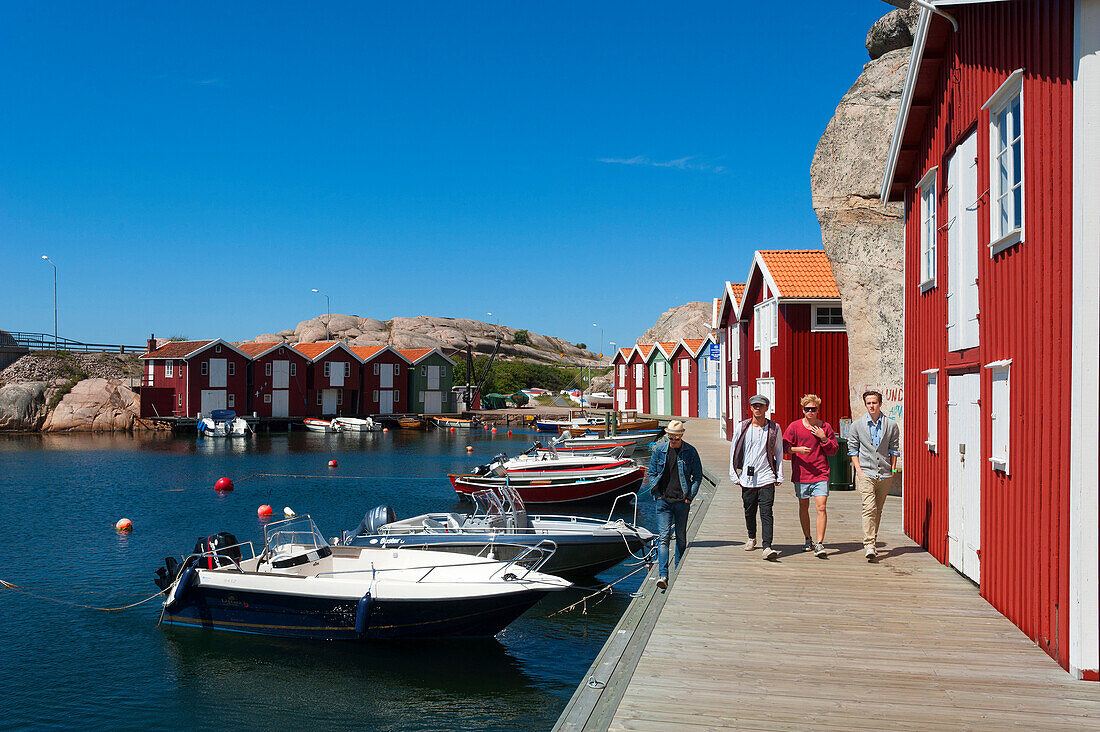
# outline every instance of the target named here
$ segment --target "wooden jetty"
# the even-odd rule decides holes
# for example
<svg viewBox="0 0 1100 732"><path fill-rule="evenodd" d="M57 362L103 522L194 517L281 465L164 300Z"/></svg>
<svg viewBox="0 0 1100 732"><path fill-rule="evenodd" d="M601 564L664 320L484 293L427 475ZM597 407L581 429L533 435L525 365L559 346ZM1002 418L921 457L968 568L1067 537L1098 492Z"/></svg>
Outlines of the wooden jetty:
<svg viewBox="0 0 1100 732"><path fill-rule="evenodd" d="M859 498L855 492L833 492L829 498L828 559L802 552L796 500L789 481L780 488L775 505L777 562L761 561L761 551L744 552L745 531L740 493L728 481L728 444L718 434L717 420L692 419L687 424L686 440L698 448L708 474L719 477L717 489L692 509L687 555L666 594L656 589L653 569L617 626L558 720L558 730L777 729L943 729L974 728L1080 729L1100 727L1100 683L1076 681L985 600L970 581L936 561L901 532L901 500L890 496L884 509L878 563L868 564L862 553Z"/></svg>

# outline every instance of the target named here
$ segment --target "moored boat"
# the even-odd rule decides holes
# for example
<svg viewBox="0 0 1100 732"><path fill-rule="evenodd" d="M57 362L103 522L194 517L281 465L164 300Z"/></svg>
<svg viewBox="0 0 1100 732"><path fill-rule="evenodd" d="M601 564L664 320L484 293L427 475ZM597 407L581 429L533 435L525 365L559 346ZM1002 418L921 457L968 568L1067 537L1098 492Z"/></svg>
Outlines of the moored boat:
<svg viewBox="0 0 1100 732"><path fill-rule="evenodd" d="M585 394L582 399L587 406L601 408L612 407L614 404L614 398L610 395L604 392L594 392L596 393Z"/></svg>
<svg viewBox="0 0 1100 732"><path fill-rule="evenodd" d="M648 449L649 445L660 439L663 434L663 430L647 430L617 433L609 437L590 429L586 428L563 432L557 439L568 437L559 443L568 446L576 445L595 444L610 440L618 442L632 441L638 449Z"/></svg>
<svg viewBox="0 0 1100 732"><path fill-rule="evenodd" d="M553 452L560 455L620 456L628 458L632 456L638 445L635 439L629 438L620 439L613 437L604 439L595 436L591 439L583 439L569 438L566 434L552 439L545 447L540 445L538 449L542 452Z"/></svg>
<svg viewBox="0 0 1100 732"><path fill-rule="evenodd" d="M471 429L480 425L480 421L476 418L435 417L430 421L436 426L442 428Z"/></svg>
<svg viewBox="0 0 1100 732"><path fill-rule="evenodd" d="M245 437L252 431L251 427L244 418L238 417L233 410L216 409L211 411L210 416L199 419L196 427L200 436L223 437Z"/></svg>
<svg viewBox="0 0 1100 732"><path fill-rule="evenodd" d="M509 486L517 491L527 504L561 503L600 500L607 500L619 494L638 490L644 480L645 469L629 459L592 456L571 456L567 457L524 454L513 459L501 453L489 463L474 468L468 473L447 475L458 496L465 498L480 490Z"/></svg>
<svg viewBox="0 0 1100 732"><path fill-rule="evenodd" d="M367 432L380 430L382 426L370 418L338 417L330 421L334 426L338 425L345 432Z"/></svg>
<svg viewBox="0 0 1100 732"><path fill-rule="evenodd" d="M316 418L305 418L302 422L307 429L314 432L328 433L343 432L343 426L333 421Z"/></svg>
<svg viewBox="0 0 1100 732"><path fill-rule="evenodd" d="M401 429L412 430L423 430L426 426L426 422L417 417L402 417L397 420L398 425Z"/></svg>

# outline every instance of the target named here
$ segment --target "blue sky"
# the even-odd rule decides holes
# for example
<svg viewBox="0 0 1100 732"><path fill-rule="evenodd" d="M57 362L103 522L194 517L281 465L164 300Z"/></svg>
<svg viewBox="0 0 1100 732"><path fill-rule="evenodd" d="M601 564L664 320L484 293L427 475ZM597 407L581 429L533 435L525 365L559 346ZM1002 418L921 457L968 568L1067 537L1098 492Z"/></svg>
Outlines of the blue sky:
<svg viewBox="0 0 1100 732"><path fill-rule="evenodd" d="M332 311L385 319L423 314L493 320L599 347L601 323L605 342L631 343L670 306L719 296L724 280L745 277L754 248L820 248L820 232L810 204L809 165L818 139L841 97L868 59L862 42L871 23L892 8L877 0L848 3L320 3L47 3L5 2L0 23L0 95L4 102L0 171L1 329L53 332L52 270L41 254L58 264L59 335L85 341L141 343L149 333L241 340L295 325L326 310L317 287L331 296Z"/></svg>

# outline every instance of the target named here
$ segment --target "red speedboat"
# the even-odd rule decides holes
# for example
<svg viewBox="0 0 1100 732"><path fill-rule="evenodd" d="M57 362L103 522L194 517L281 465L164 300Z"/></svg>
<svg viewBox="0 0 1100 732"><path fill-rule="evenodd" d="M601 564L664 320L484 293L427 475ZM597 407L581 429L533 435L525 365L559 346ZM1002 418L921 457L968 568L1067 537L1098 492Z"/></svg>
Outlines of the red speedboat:
<svg viewBox="0 0 1100 732"><path fill-rule="evenodd" d="M468 473L447 475L459 497L468 496L476 491L508 485L518 492L525 503L534 504L562 503L610 499L627 491L638 491L645 477L645 469L629 459L597 456L559 456L533 451L510 460L506 455L499 455L486 465L478 466Z"/></svg>

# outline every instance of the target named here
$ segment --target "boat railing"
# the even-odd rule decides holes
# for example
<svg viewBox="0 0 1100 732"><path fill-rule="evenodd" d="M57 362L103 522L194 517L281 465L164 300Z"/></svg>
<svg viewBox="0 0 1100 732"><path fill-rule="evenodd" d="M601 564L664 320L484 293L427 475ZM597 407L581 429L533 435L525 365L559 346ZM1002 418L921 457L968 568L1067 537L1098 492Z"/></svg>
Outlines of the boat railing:
<svg viewBox="0 0 1100 732"><path fill-rule="evenodd" d="M523 567L523 574L512 579L522 579L542 568L557 550L557 544L549 539L543 539L536 546L505 542L490 542L475 555L478 560L491 559L501 565L488 576L491 579L503 573L507 575L509 567ZM389 572L408 572L416 570L424 570L423 574L414 581L418 583L426 581L432 573L439 569L447 570L459 567L484 566L483 560L416 567L389 567L377 568L372 564L370 568L346 570L335 570L316 573L315 577L361 574L379 575ZM509 560L496 560L491 557L494 548L506 547L518 550L517 554Z"/></svg>
<svg viewBox="0 0 1100 732"><path fill-rule="evenodd" d="M201 563L203 559L226 560L228 565L218 565L213 569L219 569L231 566L239 572L244 573L241 563L247 560L254 559L256 555L252 541L245 541L232 545L190 554L183 558L183 566L197 566L202 569ZM240 549L242 555L239 560L225 553L233 549ZM242 550L247 547L249 551L249 556L245 557Z"/></svg>
<svg viewBox="0 0 1100 732"><path fill-rule="evenodd" d="M632 524L636 526L638 523L638 507L637 494L633 492L618 495L614 500L608 515L607 523L612 523L615 511L620 500L625 499L633 500L633 517Z"/></svg>

